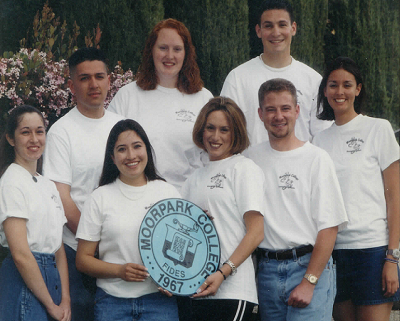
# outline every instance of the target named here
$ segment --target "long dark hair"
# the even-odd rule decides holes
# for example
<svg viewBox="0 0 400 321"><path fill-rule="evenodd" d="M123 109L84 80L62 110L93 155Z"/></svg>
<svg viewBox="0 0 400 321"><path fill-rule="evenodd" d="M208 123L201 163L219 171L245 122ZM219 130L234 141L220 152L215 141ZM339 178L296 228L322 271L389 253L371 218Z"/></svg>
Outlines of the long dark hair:
<svg viewBox="0 0 400 321"><path fill-rule="evenodd" d="M327 66L323 76L323 78L319 87L317 104L318 106L317 114L317 118L323 120L335 120L334 112L332 108L329 104L327 99L324 93L327 83L329 77L332 72L336 70L342 69L350 73L354 76L356 81L356 85L362 84L361 90L358 96L355 97L354 105L354 109L357 114L360 114L362 106L366 98L366 91L361 72L358 66L355 61L350 58L346 57L339 57L327 64Z"/></svg>
<svg viewBox="0 0 400 321"><path fill-rule="evenodd" d="M103 168L102 173L100 179L99 186L101 186L112 183L116 180L120 173L112 158L114 152L114 148L120 134L126 131L134 131L141 138L145 145L147 153L148 161L144 171L146 178L150 181L159 179L165 181L161 176L157 174L157 171L155 167L153 155L153 149L147 136L147 135L141 125L135 121L131 119L126 119L120 121L114 125L110 132L107 142L106 148Z"/></svg>
<svg viewBox="0 0 400 321"><path fill-rule="evenodd" d="M18 126L21 121L24 114L29 113L35 113L39 115L45 126L45 121L43 116L39 110L32 106L28 105L21 105L12 110L12 112L10 113L7 121L5 130L0 140L0 177L2 176L9 165L15 161L15 151L13 146L11 146L7 140L7 136L12 139L15 139L15 132ZM38 159L37 168L37 172L41 174L42 168L42 156Z"/></svg>

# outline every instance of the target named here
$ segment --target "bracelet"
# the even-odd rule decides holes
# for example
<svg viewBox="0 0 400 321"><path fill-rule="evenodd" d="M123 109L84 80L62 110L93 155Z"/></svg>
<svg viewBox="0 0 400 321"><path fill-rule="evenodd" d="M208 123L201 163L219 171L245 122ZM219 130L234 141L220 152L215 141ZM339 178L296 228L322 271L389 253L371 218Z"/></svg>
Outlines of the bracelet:
<svg viewBox="0 0 400 321"><path fill-rule="evenodd" d="M218 268L217 271L221 273L224 279L225 281L226 279L226 277L220 268Z"/></svg>
<svg viewBox="0 0 400 321"><path fill-rule="evenodd" d="M397 264L400 263L396 260L388 258L384 258L384 260L389 262L392 263Z"/></svg>
<svg viewBox="0 0 400 321"><path fill-rule="evenodd" d="M233 262L229 260L226 261L222 264L226 264L229 265L231 269L231 273L230 273L232 276L236 274L237 270L237 269Z"/></svg>

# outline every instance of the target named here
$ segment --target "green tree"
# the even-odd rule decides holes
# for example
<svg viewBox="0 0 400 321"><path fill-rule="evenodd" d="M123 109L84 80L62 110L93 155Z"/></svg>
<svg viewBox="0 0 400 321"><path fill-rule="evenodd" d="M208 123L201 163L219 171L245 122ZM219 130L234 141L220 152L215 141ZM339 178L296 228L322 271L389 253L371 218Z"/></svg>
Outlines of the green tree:
<svg viewBox="0 0 400 321"><path fill-rule="evenodd" d="M247 0L230 0L226 1L212 0L196 0L192 1L182 0L164 2L166 18L175 18L183 22L189 29L195 46L202 78L206 88L213 92L213 94L218 95L222 87L223 82L230 70L249 59L248 17L248 9Z"/></svg>
<svg viewBox="0 0 400 321"><path fill-rule="evenodd" d="M364 87L368 96L368 100L362 112L371 116L389 119L395 128L399 128L400 74L400 57L398 53L400 49L399 39L400 29L400 22L399 17L400 5L398 1L394 0L381 1L377 0L329 0L329 24L325 54L326 61L341 56L347 56L355 60L359 65L362 71L364 79Z"/></svg>
<svg viewBox="0 0 400 321"><path fill-rule="evenodd" d="M33 19L37 11L42 9L45 2L45 0L1 0L0 3L0 55L5 51L18 51L20 47L19 41L23 38L27 36L27 31L32 25Z"/></svg>
<svg viewBox="0 0 400 321"><path fill-rule="evenodd" d="M63 2L63 15L69 24L75 21L80 25L82 34L86 35L89 31L90 32L99 24L100 28L102 32L100 44L101 49L104 50L110 62L111 67L121 61L124 69L131 68L135 73L140 63L142 52L146 38L149 32L156 23L164 17L163 0L148 0L144 1L128 0L63 0L58 2ZM80 46L85 45L82 42Z"/></svg>

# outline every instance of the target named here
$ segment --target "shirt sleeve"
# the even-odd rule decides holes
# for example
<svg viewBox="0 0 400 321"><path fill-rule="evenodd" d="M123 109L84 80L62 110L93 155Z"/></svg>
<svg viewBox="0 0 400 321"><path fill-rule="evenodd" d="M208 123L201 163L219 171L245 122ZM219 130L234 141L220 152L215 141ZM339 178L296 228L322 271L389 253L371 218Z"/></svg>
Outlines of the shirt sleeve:
<svg viewBox="0 0 400 321"><path fill-rule="evenodd" d="M236 84L233 72L232 70L228 75L225 80L221 91L220 96L222 96L230 98L236 102L237 104L239 100L237 94L237 84Z"/></svg>
<svg viewBox="0 0 400 321"><path fill-rule="evenodd" d="M399 160L400 149L399 145L396 140L393 129L390 124L387 120L380 119L379 126L377 126L376 131L374 142L374 146L378 161L382 171L391 165L395 161Z"/></svg>
<svg viewBox="0 0 400 321"><path fill-rule="evenodd" d="M234 193L238 208L240 213L244 214L249 211L257 211L264 215L265 208L264 204L265 200L264 188L265 180L263 171L250 159L246 159L246 162L236 164L234 176Z"/></svg>
<svg viewBox="0 0 400 321"><path fill-rule="evenodd" d="M93 192L90 197L86 201L83 208L76 235L76 239L81 239L95 242L100 241L100 237L103 220L103 214L98 201Z"/></svg>
<svg viewBox="0 0 400 321"><path fill-rule="evenodd" d="M314 160L311 182L311 212L313 219L316 223L318 231L330 227L339 226L339 230L342 230L347 224L348 220L340 187L336 174L334 164L330 157L325 151L321 150L321 155Z"/></svg>
<svg viewBox="0 0 400 321"><path fill-rule="evenodd" d="M132 84L131 83L119 89L119 90L113 98L108 107L107 110L115 113L124 117L128 117L127 114L127 105L128 105L125 100L125 93L128 89L124 87Z"/></svg>
<svg viewBox="0 0 400 321"><path fill-rule="evenodd" d="M73 184L72 183L72 171L70 153L70 145L68 141L57 134L51 132L51 129L46 140L46 147L44 155L44 163L43 168L44 176L48 178L53 181L69 185Z"/></svg>
<svg viewBox="0 0 400 321"><path fill-rule="evenodd" d="M0 225L8 218L13 217L20 218L29 219L29 214L28 205L25 198L24 194L18 187L14 186L8 186L6 185L1 188L0 193Z"/></svg>

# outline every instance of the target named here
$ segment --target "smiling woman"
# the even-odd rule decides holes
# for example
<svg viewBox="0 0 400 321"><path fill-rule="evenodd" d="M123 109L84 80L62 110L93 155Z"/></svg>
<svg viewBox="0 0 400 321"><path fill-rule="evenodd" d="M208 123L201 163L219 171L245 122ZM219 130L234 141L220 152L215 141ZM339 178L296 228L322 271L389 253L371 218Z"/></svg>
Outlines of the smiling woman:
<svg viewBox="0 0 400 321"><path fill-rule="evenodd" d="M390 123L386 120L365 116L360 113L366 88L359 67L352 59L345 57L338 57L327 65L319 90L318 103L322 108L318 117L325 120L335 120L333 125L315 136L313 143L327 151L330 155L335 165L349 222L346 228L338 232L333 256L336 261L337 275L337 292L333 312L334 320L356 320L358 316L367 316L371 319L389 320L391 309L394 301L398 301L400 297L398 264L400 253L398 249L400 233L400 218L399 147Z"/></svg>
<svg viewBox="0 0 400 321"><path fill-rule="evenodd" d="M134 130L127 130L119 135L116 143L115 144L114 151L112 158L120 173L119 178L126 184L134 186L142 186L146 184L146 178L144 172L145 168L147 165L147 156L146 147L143 141Z"/></svg>
<svg viewBox="0 0 400 321"><path fill-rule="evenodd" d="M0 245L9 249L9 253L2 264L0 272L0 313L1 319L13 321L23 319L28 321L53 319L69 321L71 317L70 300L67 263L62 238L62 229L66 219L58 192L54 183L39 174L38 161L41 157L44 150L46 137L43 115L33 106L23 105L13 110L9 117L5 132L0 143Z"/></svg>
<svg viewBox="0 0 400 321"><path fill-rule="evenodd" d="M154 164L151 144L143 128L134 120L127 119L119 122L111 130L107 143L103 169L100 181L100 187L94 191L86 202L82 212L76 236L79 240L76 260L77 268L81 271L97 278L97 286L95 312L95 321L118 320L132 320L137 313L145 320L178 320L178 312L175 298L169 298L158 292L157 286L152 281L141 259L137 237L141 223L149 208L158 201L168 198L181 198L176 189L157 174ZM94 257L97 249L99 250L99 258Z"/></svg>
<svg viewBox="0 0 400 321"><path fill-rule="evenodd" d="M188 310L185 315L180 314L180 320L196 321L205 320L251 320L253 308L257 302L257 295L253 263L250 255L263 239L264 235L263 222L264 198L263 194L264 176L261 169L251 160L240 154L249 146L249 140L247 135L245 115L232 99L221 97L215 97L206 104L200 112L193 129L193 140L196 145L206 151L210 157L210 161L205 167L197 169L188 179L182 187L182 196L199 206L214 216L213 221L220 240L222 265L203 282L198 288L190 303L187 303ZM215 296L206 300L197 300L208 296Z"/></svg>
<svg viewBox="0 0 400 321"><path fill-rule="evenodd" d="M157 166L162 176L179 189L195 167L203 166L201 158L201 151L195 147L191 139L193 125L200 110L208 101L213 96L203 85L196 59L196 55L189 31L182 23L174 19L168 19L159 22L153 29L146 42L143 53L142 62L136 75L136 81L125 86L118 91L109 106L109 110L137 121L143 126L148 134L157 154Z"/></svg>

